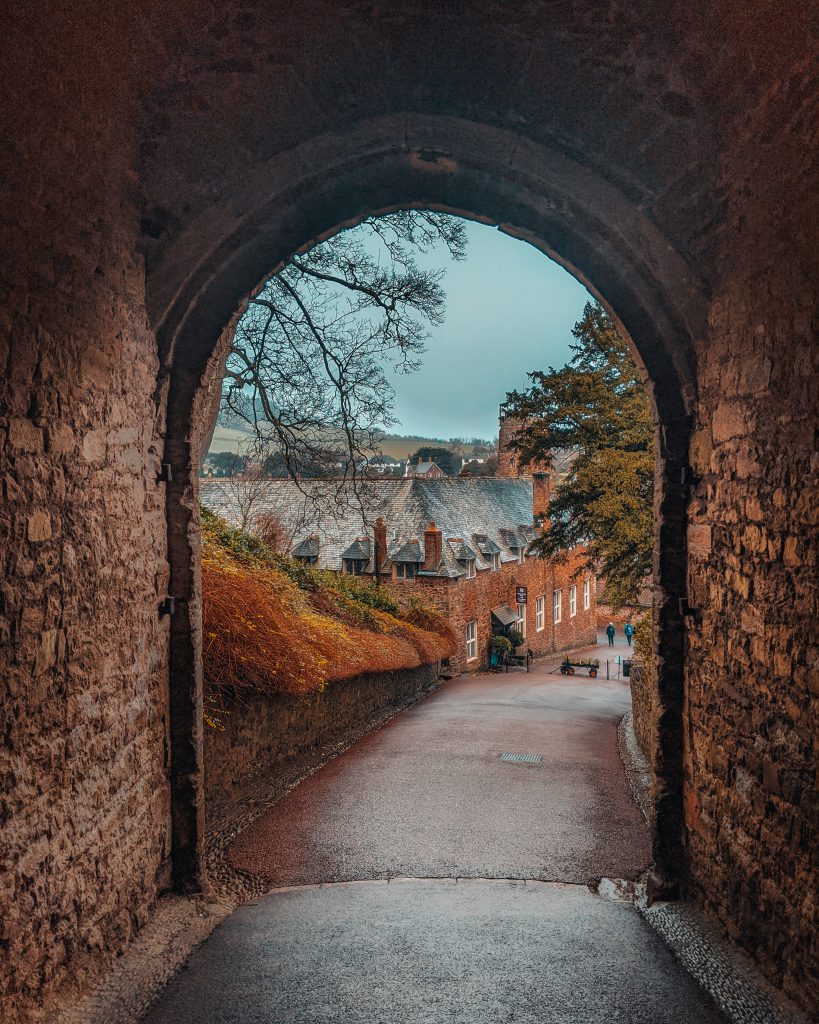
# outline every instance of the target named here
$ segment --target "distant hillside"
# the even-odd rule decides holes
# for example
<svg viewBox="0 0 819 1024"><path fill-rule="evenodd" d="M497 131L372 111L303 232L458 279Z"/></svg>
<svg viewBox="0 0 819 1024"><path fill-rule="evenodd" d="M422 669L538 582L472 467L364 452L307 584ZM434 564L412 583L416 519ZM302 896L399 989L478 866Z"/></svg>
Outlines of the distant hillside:
<svg viewBox="0 0 819 1024"><path fill-rule="evenodd" d="M427 437L415 436L385 435L382 444L382 452L396 459L402 459L422 447L441 447L455 452L460 455L466 455L471 453L473 446ZM242 445L249 440L250 434L240 429L217 425L209 450L213 453L230 451L237 452Z"/></svg>
<svg viewBox="0 0 819 1024"><path fill-rule="evenodd" d="M240 429L227 427L217 424L213 436L208 452L214 453L229 452L237 453L240 448L249 441L250 437L249 433Z"/></svg>

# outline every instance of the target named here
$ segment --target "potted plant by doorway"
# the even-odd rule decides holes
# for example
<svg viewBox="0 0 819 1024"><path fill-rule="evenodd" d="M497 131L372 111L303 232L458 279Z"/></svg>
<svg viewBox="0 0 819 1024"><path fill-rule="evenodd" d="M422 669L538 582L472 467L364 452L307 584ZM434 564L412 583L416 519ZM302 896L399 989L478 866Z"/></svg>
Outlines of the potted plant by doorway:
<svg viewBox="0 0 819 1024"><path fill-rule="evenodd" d="M525 639L523 635L520 631L511 628L506 635L513 649L515 649L523 644Z"/></svg>
<svg viewBox="0 0 819 1024"><path fill-rule="evenodd" d="M509 639L503 635L493 635L489 641L490 663L490 667L496 667L502 663L504 659L512 650L512 645Z"/></svg>

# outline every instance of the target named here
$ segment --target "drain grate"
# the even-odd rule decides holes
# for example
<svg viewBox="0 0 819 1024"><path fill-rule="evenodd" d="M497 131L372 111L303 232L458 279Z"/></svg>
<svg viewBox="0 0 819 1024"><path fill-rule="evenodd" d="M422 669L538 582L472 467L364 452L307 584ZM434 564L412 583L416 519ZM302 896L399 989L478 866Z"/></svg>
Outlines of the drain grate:
<svg viewBox="0 0 819 1024"><path fill-rule="evenodd" d="M507 762L534 764L539 764L542 760L542 756L536 754L514 753L501 753L500 760Z"/></svg>

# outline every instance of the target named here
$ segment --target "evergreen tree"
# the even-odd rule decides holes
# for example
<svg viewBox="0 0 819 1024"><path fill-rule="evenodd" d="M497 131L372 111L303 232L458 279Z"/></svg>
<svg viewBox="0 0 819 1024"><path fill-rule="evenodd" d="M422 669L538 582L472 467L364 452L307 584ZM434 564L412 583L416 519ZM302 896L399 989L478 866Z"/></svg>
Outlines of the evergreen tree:
<svg viewBox="0 0 819 1024"><path fill-rule="evenodd" d="M635 601L640 589L651 579L653 546L654 427L643 381L626 344L602 306L589 302L574 329L573 356L564 368L530 373L531 388L507 394L506 412L527 421L512 443L524 463L547 460L553 451L569 451L572 456L568 473L553 490L548 528L534 546L540 556L562 560L576 545L587 545L587 564L606 578L607 594L615 606Z"/></svg>
<svg viewBox="0 0 819 1024"><path fill-rule="evenodd" d="M457 476L461 468L461 458L449 449L431 446L421 446L410 457L410 463L417 464L419 460L426 462L434 462L446 474L450 476Z"/></svg>

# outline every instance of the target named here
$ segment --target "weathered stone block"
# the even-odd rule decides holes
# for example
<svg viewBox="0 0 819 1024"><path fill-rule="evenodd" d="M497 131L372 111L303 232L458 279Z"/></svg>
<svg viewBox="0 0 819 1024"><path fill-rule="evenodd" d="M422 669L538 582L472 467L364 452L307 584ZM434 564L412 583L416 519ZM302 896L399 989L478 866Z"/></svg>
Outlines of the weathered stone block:
<svg viewBox="0 0 819 1024"><path fill-rule="evenodd" d="M30 541L35 542L41 542L51 539L52 534L50 514L46 511L38 511L29 516L27 522L27 536Z"/></svg>

